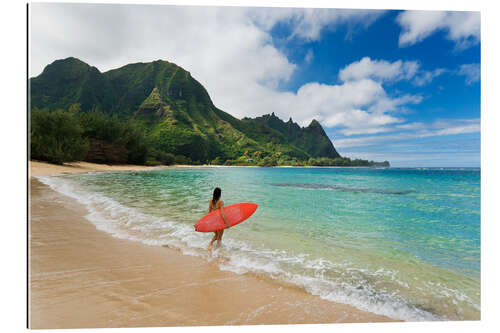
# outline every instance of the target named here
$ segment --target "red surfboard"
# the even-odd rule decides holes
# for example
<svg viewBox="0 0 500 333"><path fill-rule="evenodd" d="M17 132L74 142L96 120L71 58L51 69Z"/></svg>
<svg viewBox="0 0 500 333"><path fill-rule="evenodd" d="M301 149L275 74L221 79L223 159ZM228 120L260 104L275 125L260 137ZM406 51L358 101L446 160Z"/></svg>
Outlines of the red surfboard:
<svg viewBox="0 0 500 333"><path fill-rule="evenodd" d="M240 223L249 218L257 209L258 205L253 203L238 203L223 207L226 219L228 223L231 227ZM221 214L220 209L211 212L200 219L194 226L196 231L201 232L213 232L219 230L225 229L227 228L222 218Z"/></svg>

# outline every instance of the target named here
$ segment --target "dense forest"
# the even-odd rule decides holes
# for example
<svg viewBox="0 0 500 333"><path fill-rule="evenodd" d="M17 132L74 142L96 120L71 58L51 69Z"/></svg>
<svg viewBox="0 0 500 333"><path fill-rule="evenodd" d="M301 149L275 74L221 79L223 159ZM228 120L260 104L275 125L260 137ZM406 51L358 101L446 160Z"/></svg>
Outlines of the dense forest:
<svg viewBox="0 0 500 333"><path fill-rule="evenodd" d="M130 64L104 73L75 58L67 58L48 65L40 75L30 80L30 136L31 158L56 163L83 160L100 163L119 164L127 163L152 165L193 164L284 166L389 166L388 162L377 162L341 157L319 123L314 119L308 127L301 127L290 119L286 123L273 114L252 118L237 119L214 106L205 88L186 71L173 63L159 60L149 63Z"/></svg>

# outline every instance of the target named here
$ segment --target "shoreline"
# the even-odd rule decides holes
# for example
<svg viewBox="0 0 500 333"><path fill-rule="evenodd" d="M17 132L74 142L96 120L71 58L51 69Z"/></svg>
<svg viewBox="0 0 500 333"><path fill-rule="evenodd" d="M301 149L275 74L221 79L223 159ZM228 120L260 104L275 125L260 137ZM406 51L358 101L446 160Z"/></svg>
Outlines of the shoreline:
<svg viewBox="0 0 500 333"><path fill-rule="evenodd" d="M137 242L116 238L98 229L85 218L86 208L74 200L59 193L37 180L37 176L58 174L68 172L149 170L166 167L118 166L106 166L83 163L59 166L30 161L29 276L29 328L70 328L180 326L323 323L350 322L372 322L395 321L389 318L360 310L348 305L328 301L312 295L297 287L283 285L278 282L248 274L240 275L219 269L217 258L211 261L183 254L179 250L157 246L150 246Z"/></svg>
<svg viewBox="0 0 500 333"><path fill-rule="evenodd" d="M100 164L88 162L72 162L59 165L41 161L30 160L29 165L30 177L35 176L39 176L69 173L98 172L140 171L180 168L309 168L332 169L400 169L401 167L382 167L360 166L275 166L271 167L249 166L237 166L215 165L204 164L202 165L160 165L156 166L134 165L116 165ZM480 169L480 167L402 167L404 170L406 168L415 169Z"/></svg>
<svg viewBox="0 0 500 333"><path fill-rule="evenodd" d="M263 168L263 167L251 165L247 166L240 166L212 165L208 164L198 165L160 165L156 166L134 165L124 164L126 165L117 165L101 164L81 161L75 162L68 162L61 165L54 164L42 161L29 160L29 176L31 177L70 173L99 172L140 171L174 168ZM360 166L274 166L272 167L264 167L265 168L340 168L338 169L347 168L378 168L380 167Z"/></svg>

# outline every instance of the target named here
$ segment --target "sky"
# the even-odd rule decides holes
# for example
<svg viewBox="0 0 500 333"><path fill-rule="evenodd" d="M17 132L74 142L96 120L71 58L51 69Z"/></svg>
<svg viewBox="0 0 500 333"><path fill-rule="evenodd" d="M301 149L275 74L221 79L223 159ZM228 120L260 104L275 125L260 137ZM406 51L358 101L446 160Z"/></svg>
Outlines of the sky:
<svg viewBox="0 0 500 333"><path fill-rule="evenodd" d="M291 118L302 126L307 126L313 118L320 122L339 153L343 156L380 161L388 160L395 167L480 167L480 12L349 10L345 9L212 7L157 5L47 4L35 3L30 5L30 77L39 75L45 66L55 60L74 56L104 72L134 62L147 62L159 59L173 62L185 69L206 88L216 106L238 118L259 116L273 112L285 121Z"/></svg>

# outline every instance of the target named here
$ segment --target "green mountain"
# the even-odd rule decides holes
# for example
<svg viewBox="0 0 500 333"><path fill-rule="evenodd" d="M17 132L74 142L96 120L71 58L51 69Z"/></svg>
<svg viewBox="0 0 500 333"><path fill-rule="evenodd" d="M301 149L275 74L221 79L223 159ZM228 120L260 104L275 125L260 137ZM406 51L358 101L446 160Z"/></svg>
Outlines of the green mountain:
<svg viewBox="0 0 500 333"><path fill-rule="evenodd" d="M77 103L81 104L82 110L88 110L95 107L103 110L110 111L115 101L113 97L113 88L107 78L96 68L92 67L76 58L68 58L63 60L58 60L47 66L44 70L38 77L30 79L30 101L32 107L53 109L66 108L72 104Z"/></svg>
<svg viewBox="0 0 500 333"><path fill-rule="evenodd" d="M209 162L214 160L223 161L230 160L246 162L267 157L284 160L306 160L319 157L334 158L340 157L330 140L319 123L314 119L308 127L301 127L291 120L284 122L273 114L254 118L238 119L214 106L205 88L184 69L170 62L159 60L147 63L135 63L102 73L97 69L75 58L60 59L47 66L39 76L30 79L31 109L68 109L75 104L79 104L81 112L86 113L92 110L99 110L106 114L116 116L124 121L132 120L140 125L147 135L152 150L184 156L194 161Z"/></svg>
<svg viewBox="0 0 500 333"><path fill-rule="evenodd" d="M309 126L302 128L297 124L293 122L291 118L286 123L273 114L260 116L254 119L246 118L242 119L251 123L255 123L269 127L280 132L285 137L286 141L303 150L313 157L321 157L336 158L340 156L334 147L331 141L326 134L318 121L312 120Z"/></svg>

